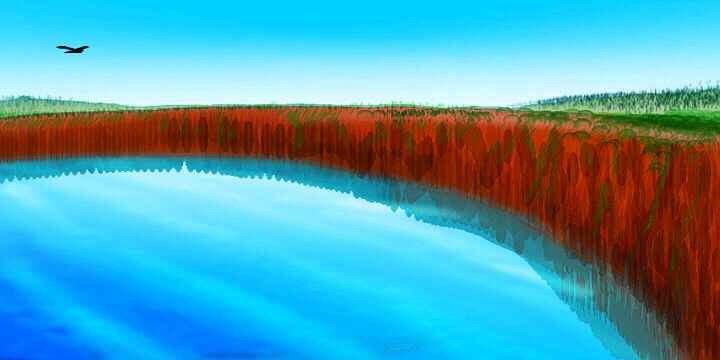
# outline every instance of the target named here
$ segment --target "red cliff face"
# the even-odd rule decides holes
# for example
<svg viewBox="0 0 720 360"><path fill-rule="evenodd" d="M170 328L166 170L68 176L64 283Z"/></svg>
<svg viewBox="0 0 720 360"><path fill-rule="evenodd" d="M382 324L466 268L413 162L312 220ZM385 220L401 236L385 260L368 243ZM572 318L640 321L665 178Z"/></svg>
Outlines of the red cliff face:
<svg viewBox="0 0 720 360"><path fill-rule="evenodd" d="M634 136L630 131L609 130L596 124L590 115L553 119L501 111L419 109L415 108L363 108L249 107L37 116L0 121L0 158L6 161L19 159L107 155L187 155L257 157L292 159L358 172L417 182L456 190L527 217L554 233L554 239L583 258L615 274L664 319L666 326L688 359L720 359L720 219L716 216L720 205L720 145L669 141Z"/></svg>

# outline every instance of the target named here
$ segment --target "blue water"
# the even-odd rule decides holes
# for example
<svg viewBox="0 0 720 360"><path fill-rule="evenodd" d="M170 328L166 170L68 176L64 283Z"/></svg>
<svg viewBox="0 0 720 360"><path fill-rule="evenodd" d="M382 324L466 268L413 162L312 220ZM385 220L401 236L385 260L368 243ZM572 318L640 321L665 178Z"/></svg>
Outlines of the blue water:
<svg viewBox="0 0 720 360"><path fill-rule="evenodd" d="M210 160L150 159L83 159L2 164L0 174L0 359L243 359L247 358L352 359L380 358L407 359L591 359L634 358L634 353L610 325L590 322L562 296L563 280L542 266L545 257L525 258L495 241L496 227L484 237L482 227L472 231L451 224L451 218L429 204L440 204L443 198L417 189L304 166L280 165L268 161ZM574 300L583 296L581 287L571 287ZM541 235L527 231L524 237L542 242ZM517 227L510 218L503 220L511 232ZM279 168L295 180L290 182L277 174ZM537 253L548 253L547 244L539 243ZM531 254L532 240L524 245Z"/></svg>

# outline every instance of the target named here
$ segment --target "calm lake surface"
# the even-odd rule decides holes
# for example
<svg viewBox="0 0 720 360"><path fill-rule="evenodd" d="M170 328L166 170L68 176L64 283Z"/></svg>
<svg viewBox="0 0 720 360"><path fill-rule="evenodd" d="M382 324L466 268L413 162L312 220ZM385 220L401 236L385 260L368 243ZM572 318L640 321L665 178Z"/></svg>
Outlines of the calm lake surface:
<svg viewBox="0 0 720 360"><path fill-rule="evenodd" d="M437 193L412 185L382 181L308 166L271 161L167 158L93 159L0 163L0 359L234 359L257 358L326 359L593 359L636 358L636 354L610 323L592 308L592 289L576 282L589 269L510 216L469 202L449 193ZM571 274L552 271L558 260Z"/></svg>

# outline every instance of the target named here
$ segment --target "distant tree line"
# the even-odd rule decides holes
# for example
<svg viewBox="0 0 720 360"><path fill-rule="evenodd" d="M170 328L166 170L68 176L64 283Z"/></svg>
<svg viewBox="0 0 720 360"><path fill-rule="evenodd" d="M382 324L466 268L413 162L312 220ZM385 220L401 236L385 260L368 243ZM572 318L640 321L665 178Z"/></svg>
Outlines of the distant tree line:
<svg viewBox="0 0 720 360"><path fill-rule="evenodd" d="M0 117L9 117L23 115L64 112L106 111L130 109L133 107L118 104L100 103L96 103L73 100L56 99L52 98L42 98L27 96L18 96L14 97L0 98Z"/></svg>
<svg viewBox="0 0 720 360"><path fill-rule="evenodd" d="M674 90L621 92L584 95L565 96L542 100L529 104L525 107L537 110L589 110L595 112L634 113L661 113L681 111L720 111L720 84L710 86L688 87Z"/></svg>

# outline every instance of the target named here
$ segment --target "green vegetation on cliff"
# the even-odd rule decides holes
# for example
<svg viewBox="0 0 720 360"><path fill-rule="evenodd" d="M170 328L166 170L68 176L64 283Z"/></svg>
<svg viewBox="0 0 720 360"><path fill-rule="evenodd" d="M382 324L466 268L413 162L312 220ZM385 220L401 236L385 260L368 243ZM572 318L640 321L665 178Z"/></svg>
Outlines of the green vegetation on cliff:
<svg viewBox="0 0 720 360"><path fill-rule="evenodd" d="M518 108L500 108L425 106L409 104L397 104L350 106L297 104L291 105L209 105L159 106L136 106L21 96L0 99L0 118L39 114L105 111L150 110L177 108L237 107L258 108L304 107L309 108L325 107L330 108L343 108L364 107L381 109L402 115L411 115L420 116L427 114L464 112L474 119L478 113L487 114L487 110L498 110L515 114L528 119L565 122L576 114L582 118L593 119L595 123L610 128L618 126L653 132L669 132L709 139L713 139L720 135L720 86L707 88L686 89L658 92L623 93L565 97L540 101L534 104Z"/></svg>

